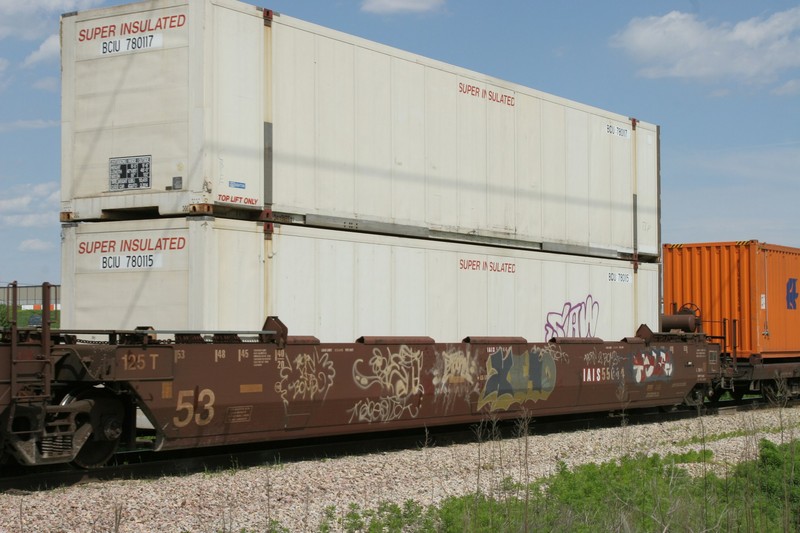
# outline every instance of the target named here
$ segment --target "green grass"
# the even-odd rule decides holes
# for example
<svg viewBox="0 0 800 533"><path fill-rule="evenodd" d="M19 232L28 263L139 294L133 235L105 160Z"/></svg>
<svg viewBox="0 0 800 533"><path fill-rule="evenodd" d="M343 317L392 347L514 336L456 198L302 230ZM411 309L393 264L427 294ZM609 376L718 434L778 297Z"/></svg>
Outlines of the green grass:
<svg viewBox="0 0 800 533"><path fill-rule="evenodd" d="M675 442L675 446L685 446L712 442L741 437L752 437L757 432L763 434L780 434L792 429L800 428L800 424L792 424L781 428L771 427L766 427L751 429L744 429L720 433L712 435L696 436L690 438Z"/></svg>
<svg viewBox="0 0 800 533"><path fill-rule="evenodd" d="M31 317L35 316L42 317L42 312L38 310L27 310L19 309L17 312L17 323L19 327L28 327ZM10 313L6 305L0 305L0 329L9 327ZM60 311L56 310L51 313L51 328L60 328Z"/></svg>
<svg viewBox="0 0 800 533"><path fill-rule="evenodd" d="M638 455L604 463L583 465L571 470L561 463L554 474L525 487L508 478L502 480L498 498L479 493L445 499L438 506L424 507L411 499L401 505L385 502L374 509L364 509L353 503L346 509L328 507L317 531L376 532L429 532L442 533L516 531L568 531L583 532L606 531L800 531L800 443L777 445L763 439L759 444L759 458L733 467L722 478L711 472L693 478L680 464L711 462L713 454L708 450L669 455L665 457ZM279 523L272 523L272 531L285 531Z"/></svg>

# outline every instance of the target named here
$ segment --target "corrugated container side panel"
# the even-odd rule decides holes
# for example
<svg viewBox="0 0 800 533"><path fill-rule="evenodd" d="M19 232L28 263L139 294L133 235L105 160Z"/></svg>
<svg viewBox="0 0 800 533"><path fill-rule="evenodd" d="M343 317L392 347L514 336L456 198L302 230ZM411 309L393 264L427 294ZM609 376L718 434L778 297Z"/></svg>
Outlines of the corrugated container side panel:
<svg viewBox="0 0 800 533"><path fill-rule="evenodd" d="M315 134L317 111L314 52L316 44L315 36L309 32L297 31L273 31L273 94L274 130L273 197L301 209L310 209L317 202L315 158L317 153L317 138ZM279 54L275 50L284 51Z"/></svg>
<svg viewBox="0 0 800 533"><path fill-rule="evenodd" d="M566 209L565 218L565 237L567 242L589 244L587 236L591 234L589 223L589 209L591 204L595 199L589 197L590 190L589 173L589 135L590 115L567 107L565 114L566 134L565 158L565 205Z"/></svg>
<svg viewBox="0 0 800 533"><path fill-rule="evenodd" d="M514 308L517 277L512 275L487 276L487 296L489 295L487 304L485 321L487 330L501 336L515 336L515 324L508 310ZM469 287L465 287L464 290L469 290Z"/></svg>
<svg viewBox="0 0 800 533"><path fill-rule="evenodd" d="M452 255L445 252L441 254L445 258L446 264L445 269L436 273L430 284L438 283L438 280L449 275L455 275L458 281L457 291L455 295L458 300L457 327L457 338L461 339L469 335L487 335L486 323L490 304L489 281L487 277L473 267L454 269ZM464 261L482 262L487 259L484 254L465 255ZM446 298L453 298L452 294L443 296ZM435 252L431 255L440 255Z"/></svg>
<svg viewBox="0 0 800 533"><path fill-rule="evenodd" d="M758 328L758 304L755 298L758 284L758 271L754 267L755 253L757 248L752 244L745 246L730 245L726 250L726 268L723 272L724 276L718 276L716 290L730 293L730 302L727 307L721 307L716 315L721 317L723 313L731 317L738 317L739 322L737 334L740 339L739 343L748 351L760 352L759 338L756 332ZM734 290L722 288L726 284Z"/></svg>
<svg viewBox="0 0 800 533"><path fill-rule="evenodd" d="M456 135L457 141L457 203L451 207L458 211L458 231L466 231L470 228L486 228L487 224L487 174L487 109L485 104L480 98L460 98L457 102L457 111L456 115L457 127ZM475 84L474 80L458 77L459 82L466 85ZM486 90L485 84L477 84L480 91Z"/></svg>
<svg viewBox="0 0 800 533"><path fill-rule="evenodd" d="M188 263L185 273L187 277L189 287L195 290L187 290L187 314L186 325L202 330L216 322L212 317L220 307L219 296L216 289L220 280L217 265L213 258L220 258L220 253L213 229L207 225L189 223L187 233L188 247L187 245ZM237 282L231 279L231 290L238 290ZM243 257L236 262L241 265L247 261Z"/></svg>
<svg viewBox="0 0 800 533"><path fill-rule="evenodd" d="M658 138L655 130L643 125L638 127L635 134L637 138L636 145L637 154L636 159L637 163L636 170L638 174L637 183L637 233L638 249L640 253L656 255L660 252L659 210L658 169Z"/></svg>
<svg viewBox="0 0 800 533"><path fill-rule="evenodd" d="M213 288L219 296L220 304L216 313L208 321L214 320L220 329L247 329L252 324L256 329L260 329L266 316L263 295L266 289L264 271L265 265L263 240L263 224L231 220L215 219L218 229L216 237L219 257L210 259L217 263L220 274L217 278L217 285Z"/></svg>
<svg viewBox="0 0 800 533"><path fill-rule="evenodd" d="M356 324L362 324L365 332L378 331L391 331L394 318L392 310L394 306L394 299L388 278L392 270L392 257L391 248L387 247L369 246L359 243L356 247L355 282L355 290L354 295L356 303L353 317Z"/></svg>
<svg viewBox="0 0 800 533"><path fill-rule="evenodd" d="M760 326L765 354L785 354L800 355L800 315L797 306L798 292L797 283L800 278L800 249L769 245L762 245L758 252L764 255L762 263L765 270L764 307L761 311L762 319Z"/></svg>
<svg viewBox="0 0 800 533"><path fill-rule="evenodd" d="M563 325L568 327L569 323L568 318L572 300L564 297L570 293L566 270L563 265L551 262L543 262L541 266L540 279L534 280L541 285L541 298L538 305L539 309L536 318L536 323L542 324L537 334L541 332L543 340L547 341L552 334L545 336L542 330L547 323L553 326ZM570 336L568 328L563 336Z"/></svg>
<svg viewBox="0 0 800 533"><path fill-rule="evenodd" d="M512 336L526 336L533 326L540 322L545 312L545 307L543 301L544 287L540 281L543 277L543 263L531 262L528 268L528 276L517 276L513 303L515 311L513 318L514 326ZM544 333L541 337L546 339Z"/></svg>
<svg viewBox="0 0 800 533"><path fill-rule="evenodd" d="M609 213L614 213L614 201L612 184L614 177L612 166L611 142L615 139L605 131L607 121L597 116L592 116L589 132L589 153L590 161L588 167L589 180L588 187L589 192L588 215L588 225L589 245L595 247L603 249L613 249L614 219Z"/></svg>
<svg viewBox="0 0 800 533"><path fill-rule="evenodd" d="M380 215L384 217L393 216L393 222L408 224L416 223L426 206L426 182L423 178L426 174L426 126L425 115L427 111L423 104L426 100L426 72L424 67L418 64L391 58L391 79L396 80L395 85L403 87L403 90L391 90L391 150L388 156L388 164L391 171L391 195L387 202L390 206Z"/></svg>
<svg viewBox="0 0 800 533"><path fill-rule="evenodd" d="M426 313L432 329L441 332L441 339L445 342L451 342L460 341L459 332L459 321L454 318L459 317L463 302L466 306L467 302L460 298L459 288L460 276L442 276L441 273L448 271L449 263L448 258L443 254L429 256L427 263L427 279L438 281L427 284L428 301L426 307Z"/></svg>
<svg viewBox="0 0 800 533"><path fill-rule="evenodd" d="M335 243L329 242L318 242L317 255L320 265L326 266L316 272L319 277L319 291L316 296L319 301L319 319L318 336L322 339L340 337L342 332L353 331L355 315L354 310L354 293L352 289L355 285L354 243Z"/></svg>
<svg viewBox="0 0 800 533"><path fill-rule="evenodd" d="M282 246L276 246L275 240L264 241L268 248L266 273L267 279L267 315L277 315L285 319L291 314L291 321L286 323L291 329L292 334L311 334L321 328L318 319L321 315L319 292L324 289L319 286L319 278L316 274L316 269L320 262L318 248L313 240L308 239L297 241L289 251ZM302 284L296 281L303 280Z"/></svg>
<svg viewBox="0 0 800 533"><path fill-rule="evenodd" d="M207 192L213 184L210 165L214 162L215 158L212 150L208 149L208 144L212 134L212 125L208 115L210 104L209 98L213 93L214 76L208 76L206 66L214 56L210 41L200 28L212 26L210 4L201 1L188 3L189 34L188 39L189 54L188 73L188 86L186 90L189 119L188 134L189 141L187 150L188 158L185 177L182 187L190 191L196 191L205 185L204 193L191 196L190 203L205 203L213 200L212 192ZM162 209L159 214L166 215L169 211ZM198 27L198 21L203 25Z"/></svg>
<svg viewBox="0 0 800 533"><path fill-rule="evenodd" d="M276 177L274 210L370 219L444 230L590 248L631 252L633 248L632 132L630 123L618 116L553 98L519 92L513 84L497 85L489 78L285 17L273 26L276 37L275 64L287 65L291 62L313 65L313 75L293 79L274 69L275 107L281 108L284 97L291 106L299 83L313 84L317 120L310 124L309 140L339 147L332 162L310 143L294 143L281 138L291 130L291 113L276 117ZM352 48L355 66L345 66L341 77L349 78L352 72L355 97L324 81L332 49ZM282 177L295 175L304 166L316 165L314 184L303 193L281 184ZM316 44L299 58L290 38L276 36L294 33L312 33ZM347 99L345 110L355 101L353 112L359 117L354 124L343 116L341 105L334 111L324 111L331 93ZM341 116L337 138L359 138L354 148L328 138L327 115ZM382 175L385 168L386 133L391 135L389 166L392 170L391 190L387 193ZM391 96L390 115L385 128L365 122L370 115L380 124L387 120L383 103L387 89ZM369 167L363 163L372 155L377 160L376 180L358 176ZM348 175L354 167L358 182L354 191ZM387 77L381 55L390 57L390 73ZM319 170L332 164L344 174ZM392 210L377 208L389 197ZM298 167L291 172L279 170L281 164ZM426 200L422 210L417 199L423 190ZM345 202L347 192L356 195L356 201ZM308 155L295 157L291 150L304 151ZM597 236L591 235L590 226L597 226ZM337 188L334 181L340 178L346 180ZM598 224L587 223L592 215ZM646 179L658 179L652 172ZM591 195L590 186L600 194ZM608 140L594 142L604 135Z"/></svg>
<svg viewBox="0 0 800 533"><path fill-rule="evenodd" d="M728 330L732 334L733 320L737 320L737 349L743 356L759 352L758 336L753 334L757 326L757 304L754 298L754 291L758 282L755 277L758 273L753 269L754 251L751 245L740 245L733 243L718 248L710 246L706 248L714 274L704 299L711 304L716 322L728 319ZM721 326L717 326L717 331L721 332ZM723 294L723 299L717 296Z"/></svg>
<svg viewBox="0 0 800 533"><path fill-rule="evenodd" d="M768 304L771 309L780 309L780 311L768 314L768 322L764 327L770 334L765 342L768 350L800 349L800 317L796 308L797 302L797 281L800 276L800 252L796 251L794 253L781 250L770 251L772 269L768 274L769 278L774 280L768 299ZM785 339L784 343L780 343L780 339Z"/></svg>
<svg viewBox="0 0 800 533"><path fill-rule="evenodd" d="M487 228L505 234L513 235L516 231L516 205L517 185L515 181L516 172L515 163L515 108L510 106L504 106L486 113L486 176L486 198ZM489 90L496 94L502 93L498 87L489 85Z"/></svg>
<svg viewBox="0 0 800 533"><path fill-rule="evenodd" d="M671 277L680 275L681 266L677 253L667 253L666 248L662 254L662 277L663 281L662 294L662 314L672 314L674 310L671 302L679 301L683 298L675 292L679 289L677 285Z"/></svg>
<svg viewBox="0 0 800 533"><path fill-rule="evenodd" d="M315 182L317 206L320 212L346 216L354 212L355 182L353 160L355 151L354 126L355 102L353 97L356 72L354 66L354 47L342 42L317 36L315 43L317 98L319 103L317 107L316 125L317 159Z"/></svg>
<svg viewBox="0 0 800 533"><path fill-rule="evenodd" d="M265 34L263 28L263 21L253 16L245 16L226 7L214 6L212 19L214 56L212 81L213 85L212 150L217 159L212 165L214 199L221 202L259 208L263 206L263 183L264 129L263 124L264 62L262 58Z"/></svg>
<svg viewBox="0 0 800 533"><path fill-rule="evenodd" d="M269 246L273 249L267 270L272 291L268 312L280 316L294 334L312 334L327 340L347 342L361 335L429 335L446 343L470 335L521 335L538 342L552 335L599 336L613 339L631 335L640 323L657 324L658 265L640 265L638 274L625 262L430 241L386 237L311 228L279 226ZM334 259L343 265L355 265L353 271L330 264ZM330 312L342 313L350 321L328 317ZM297 301L297 293L311 300ZM355 261L346 257L355 253Z"/></svg>
<svg viewBox="0 0 800 533"><path fill-rule="evenodd" d="M425 250L419 249L395 247L392 254L393 260L392 284L393 292L393 312L394 322L392 326L395 334L413 336L420 332L428 331L427 298L426 254Z"/></svg>
<svg viewBox="0 0 800 533"><path fill-rule="evenodd" d="M456 94L451 87L458 82L454 74L434 69L425 69L426 90L425 107L426 111L425 130L425 165L426 199L425 208L431 225L439 228L455 230L458 225L458 211L455 205L456 185L458 181L457 134L459 123L452 118L456 116L457 102Z"/></svg>
<svg viewBox="0 0 800 533"><path fill-rule="evenodd" d="M543 223L542 210L537 207L543 205L542 131L541 100L522 94L518 94L517 105L516 137L517 141L516 156L516 167L517 171L515 212L517 213L517 233L524 236L541 236Z"/></svg>
<svg viewBox="0 0 800 533"><path fill-rule="evenodd" d="M74 148L75 94L75 68L71 67L75 62L75 46L64 46L64 43L70 43L75 42L76 25L70 18L62 18L60 27L61 51L61 168L60 197L62 204L62 211L70 208L69 200L75 195L76 179L74 172L74 160L75 152Z"/></svg>
<svg viewBox="0 0 800 533"><path fill-rule="evenodd" d="M541 108L542 131L546 132L541 136L542 180L542 241L564 243L566 239L566 199L567 195L566 184L566 138L567 134L563 107L557 105L547 101L541 101Z"/></svg>
<svg viewBox="0 0 800 533"><path fill-rule="evenodd" d="M384 217L392 213L392 133L388 125L392 124L391 60L388 56L364 49L355 49L356 72L372 72L373 76L355 76L355 98L358 103L355 107L355 158L356 163L355 170L355 204L358 212L373 218Z"/></svg>
<svg viewBox="0 0 800 533"><path fill-rule="evenodd" d="M631 168L632 164L631 144L616 134L608 134L612 137L611 144L612 173L611 182L612 200L611 213L612 243L633 243L632 199L634 192L632 188L633 177ZM622 125L609 121L609 125L613 128ZM626 251L632 252L631 245ZM630 127L626 124L624 130Z"/></svg>
<svg viewBox="0 0 800 533"><path fill-rule="evenodd" d="M67 253L67 250L74 250L76 247L76 231L74 225L62 225L61 232L61 271L62 275L61 294L61 312L60 323L62 328L76 328L74 323L76 300L76 290L74 278L72 274L65 276L66 273L75 273L76 253Z"/></svg>
<svg viewBox="0 0 800 533"><path fill-rule="evenodd" d="M649 276L639 276L635 302L636 308L636 315L634 318L634 323L645 323L654 330L658 327L658 322L651 322L646 311L652 306L653 296L661 293L661 273L660 268L653 275ZM622 303L614 302L617 305L625 305Z"/></svg>

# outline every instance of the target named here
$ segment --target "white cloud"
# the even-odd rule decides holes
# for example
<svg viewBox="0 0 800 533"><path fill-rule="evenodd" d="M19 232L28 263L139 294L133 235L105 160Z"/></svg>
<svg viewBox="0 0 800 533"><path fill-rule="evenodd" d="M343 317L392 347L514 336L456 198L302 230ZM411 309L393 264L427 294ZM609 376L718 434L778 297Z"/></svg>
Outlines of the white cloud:
<svg viewBox="0 0 800 533"><path fill-rule="evenodd" d="M8 84L9 79L6 73L10 62L6 59L0 57L0 91Z"/></svg>
<svg viewBox="0 0 800 533"><path fill-rule="evenodd" d="M22 212L28 209L32 199L30 195L24 195L10 198L0 199L0 214Z"/></svg>
<svg viewBox="0 0 800 533"><path fill-rule="evenodd" d="M708 151L685 157L684 165L696 169L696 173L711 177L717 176L729 183L733 180L748 184L758 189L768 189L794 186L797 182L797 170L800 166L800 142L790 142L785 144L762 146L737 147L728 150Z"/></svg>
<svg viewBox="0 0 800 533"><path fill-rule="evenodd" d="M36 120L21 120L10 122L0 122L0 133L5 133L19 130L40 129L60 127L60 121L35 119Z"/></svg>
<svg viewBox="0 0 800 533"><path fill-rule="evenodd" d="M0 228L27 228L51 226L58 221L58 214L60 207L60 201L59 184L55 182L48 182L33 185L25 184L11 188L0 202Z"/></svg>
<svg viewBox="0 0 800 533"><path fill-rule="evenodd" d="M30 54L24 61L24 67L30 67L44 61L57 61L60 57L60 36L57 34L53 34L48 37L40 46L37 50Z"/></svg>
<svg viewBox="0 0 800 533"><path fill-rule="evenodd" d="M21 242L18 248L19 251L26 252L32 251L35 252L49 251L55 248L55 245L51 242L44 241L39 239L28 239Z"/></svg>
<svg viewBox="0 0 800 533"><path fill-rule="evenodd" d="M40 211L42 212L12 215L0 215L0 228L35 228L50 227L59 222L59 215L57 211Z"/></svg>
<svg viewBox="0 0 800 533"><path fill-rule="evenodd" d="M780 96L790 96L800 94L800 79L794 79L786 82L773 90L772 94Z"/></svg>
<svg viewBox="0 0 800 533"><path fill-rule="evenodd" d="M58 92L60 88L60 79L55 77L46 77L38 80L33 84L33 88L47 92Z"/></svg>
<svg viewBox="0 0 800 533"><path fill-rule="evenodd" d="M362 0L362 10L367 12L378 13L417 12L426 12L435 10L443 6L446 0Z"/></svg>
<svg viewBox="0 0 800 533"><path fill-rule="evenodd" d="M102 4L104 0L31 0L27 1L11 0L0 0L0 39L11 37L27 40L39 39L53 32L58 26L58 17L62 14L67 12L84 10Z"/></svg>
<svg viewBox="0 0 800 533"><path fill-rule="evenodd" d="M734 78L749 82L763 83L773 81L783 71L800 68L800 6L765 17L756 17L734 24L725 23L716 25L698 19L696 15L674 11L663 16L632 19L624 30L613 37L610 43L624 50L643 65L638 74L650 78L676 77L712 80L724 78Z"/></svg>

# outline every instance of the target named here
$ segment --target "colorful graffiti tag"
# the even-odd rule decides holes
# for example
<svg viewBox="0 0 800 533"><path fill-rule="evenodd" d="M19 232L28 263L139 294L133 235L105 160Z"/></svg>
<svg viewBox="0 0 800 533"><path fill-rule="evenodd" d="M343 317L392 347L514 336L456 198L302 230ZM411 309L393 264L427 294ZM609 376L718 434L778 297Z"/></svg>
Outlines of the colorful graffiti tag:
<svg viewBox="0 0 800 533"><path fill-rule="evenodd" d="M362 371L359 367L365 362L361 359L355 360L353 367L353 381L363 391L375 385L381 387L381 397L377 400L367 398L360 400L348 411L351 415L350 422L388 422L407 416L414 419L419 413L419 404L412 400L423 395L424 389L421 382L422 352L404 345L399 347L396 353L387 348L387 353L383 354L379 348L375 348L369 361L368 368Z"/></svg>
<svg viewBox="0 0 800 533"><path fill-rule="evenodd" d="M535 349L519 355L513 354L512 348L499 348L487 358L487 378L478 405L478 410L488 405L491 410L506 410L517 404L532 401L546 400L555 389L557 370L556 361L565 358L566 354L547 349Z"/></svg>
<svg viewBox="0 0 800 533"><path fill-rule="evenodd" d="M672 355L667 352L657 350L653 350L649 353L642 353L634 354L632 361L632 370L636 383L643 383L649 381L662 381L671 379L673 371Z"/></svg>
<svg viewBox="0 0 800 533"><path fill-rule="evenodd" d="M478 363L475 355L454 347L449 347L443 351L436 353L435 364L431 372L436 403L444 406L445 412L449 411L459 398L468 403L472 392L479 392L478 371Z"/></svg>
<svg viewBox="0 0 800 533"><path fill-rule="evenodd" d="M593 295L588 295L585 301L574 304L570 302L564 303L561 312L551 312L547 314L547 322L545 326L545 339L572 337L591 337L597 335L597 327L600 311L600 304L594 300Z"/></svg>

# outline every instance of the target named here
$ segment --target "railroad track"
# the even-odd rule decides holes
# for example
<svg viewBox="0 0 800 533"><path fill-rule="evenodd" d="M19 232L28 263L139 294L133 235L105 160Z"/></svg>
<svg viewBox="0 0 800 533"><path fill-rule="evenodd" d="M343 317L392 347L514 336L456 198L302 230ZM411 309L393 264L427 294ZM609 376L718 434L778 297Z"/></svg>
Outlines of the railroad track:
<svg viewBox="0 0 800 533"><path fill-rule="evenodd" d="M418 429L315 439L311 442L295 441L280 441L214 449L182 450L156 453L148 451L118 454L112 463L103 468L86 470L60 465L45 467L27 468L15 465L4 465L0 479L0 492L9 494L48 490L60 487L122 479L150 479L166 476L175 476L298 461L328 459L341 456L389 452L394 450L430 446L443 446L483 441L500 438L515 438L521 435L519 420L496 421L488 420L479 425L438 427L425 430ZM724 402L715 406L705 406L702 411L687 408L666 412L656 410L607 413L566 417L547 417L529 420L527 431L529 435L544 435L620 426L653 424L701 416L716 416L750 410L773 408L768 402L750 400Z"/></svg>

